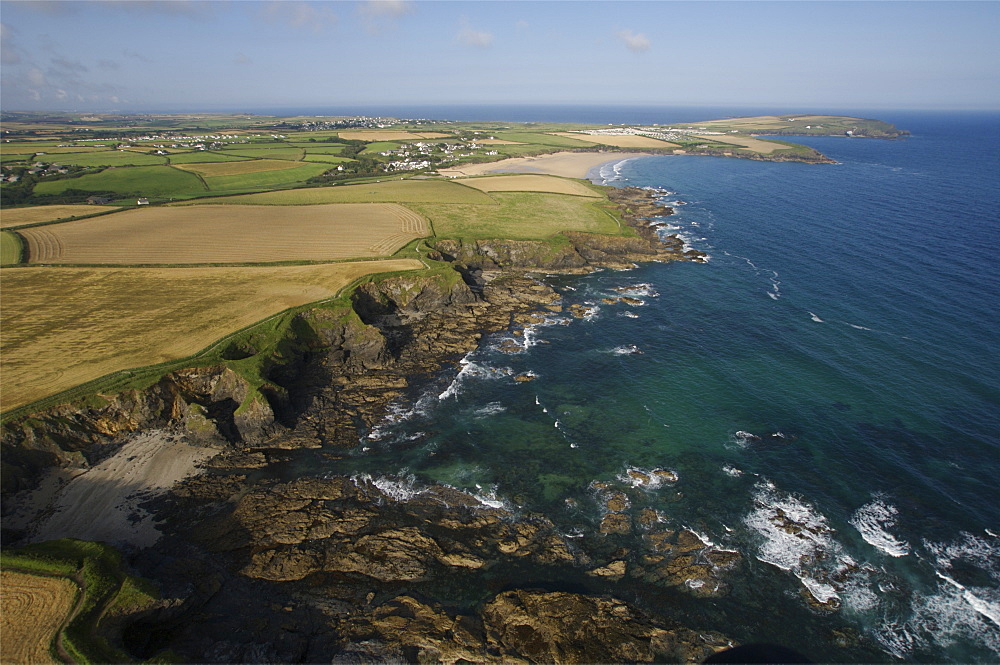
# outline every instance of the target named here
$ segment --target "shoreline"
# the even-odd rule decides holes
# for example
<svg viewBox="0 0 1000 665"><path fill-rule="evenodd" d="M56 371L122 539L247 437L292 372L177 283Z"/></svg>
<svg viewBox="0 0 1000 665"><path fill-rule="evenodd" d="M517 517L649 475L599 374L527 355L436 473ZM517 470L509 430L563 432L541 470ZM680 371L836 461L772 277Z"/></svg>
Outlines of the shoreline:
<svg viewBox="0 0 1000 665"><path fill-rule="evenodd" d="M591 172L607 164L638 157L653 156L658 153L640 152L572 152L564 151L538 156L510 158L494 162L464 165L460 167L439 170L438 173L449 178L464 177L501 173L527 173L542 174L581 179L588 179Z"/></svg>

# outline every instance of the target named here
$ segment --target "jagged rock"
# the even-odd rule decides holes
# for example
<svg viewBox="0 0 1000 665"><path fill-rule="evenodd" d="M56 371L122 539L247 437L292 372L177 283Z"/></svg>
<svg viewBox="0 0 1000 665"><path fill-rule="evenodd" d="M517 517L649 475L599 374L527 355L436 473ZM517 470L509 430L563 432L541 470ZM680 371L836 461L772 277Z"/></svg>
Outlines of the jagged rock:
<svg viewBox="0 0 1000 665"><path fill-rule="evenodd" d="M672 661L697 662L730 644L723 636L713 633L698 633L687 629L656 624L624 602L613 598L602 598L569 593L516 590L500 594L484 607L482 614L488 647L497 651L505 662L554 663L606 663Z"/></svg>

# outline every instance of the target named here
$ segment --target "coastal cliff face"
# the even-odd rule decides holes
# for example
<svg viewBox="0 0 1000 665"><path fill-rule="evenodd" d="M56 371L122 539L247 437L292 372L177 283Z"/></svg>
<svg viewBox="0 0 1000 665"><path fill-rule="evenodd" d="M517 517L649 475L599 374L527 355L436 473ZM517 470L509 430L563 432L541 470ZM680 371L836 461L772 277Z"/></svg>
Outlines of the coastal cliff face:
<svg viewBox="0 0 1000 665"><path fill-rule="evenodd" d="M273 472L301 450L334 459L352 449L385 417L388 406L477 347L483 334L526 325L559 306L559 295L531 273L629 267L639 261L698 260L676 237L662 242L649 218L670 214L649 191L630 189L612 193L638 235L614 237L569 232L562 243L439 240L431 258L450 262L454 269L431 276L402 274L362 284L354 290L349 307L318 307L299 312L276 348L240 343L227 350L230 364L172 372L151 387L57 407L7 425L3 432L4 492L30 488L47 466L87 466L112 453L125 436L147 428L173 428L221 449L204 474L188 479L145 507L161 517L164 536L156 547L133 552L132 564L161 587L165 600L123 632L124 646L137 658L150 658L166 648L188 660L219 662L637 662L700 660L731 643L721 634L691 630L613 597L617 582L625 578L694 595L717 596L727 593L726 572L739 557L703 542L690 530L667 530L656 511L642 507L642 495L593 487L601 527L582 539L568 540L545 515L520 513L449 486L413 487L408 481L339 476L288 480ZM509 586L556 568L579 581L578 588L539 590ZM264 384L252 384L237 368L259 358Z"/></svg>

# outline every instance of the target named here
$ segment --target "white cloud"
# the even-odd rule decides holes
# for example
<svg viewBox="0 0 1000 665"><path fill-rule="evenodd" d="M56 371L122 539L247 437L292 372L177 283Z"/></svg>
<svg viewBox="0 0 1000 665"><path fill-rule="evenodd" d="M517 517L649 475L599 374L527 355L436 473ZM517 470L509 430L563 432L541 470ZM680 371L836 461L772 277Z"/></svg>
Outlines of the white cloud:
<svg viewBox="0 0 1000 665"><path fill-rule="evenodd" d="M38 87L47 86L47 81L44 72L37 67L33 67L27 71L27 78L29 85Z"/></svg>
<svg viewBox="0 0 1000 665"><path fill-rule="evenodd" d="M396 17L414 12L414 3L407 0L367 0L359 6L358 11L364 16L379 16Z"/></svg>
<svg viewBox="0 0 1000 665"><path fill-rule="evenodd" d="M14 31L11 27L4 23L0 22L0 64L7 65L21 64L22 60L20 52L14 43L13 36Z"/></svg>
<svg viewBox="0 0 1000 665"><path fill-rule="evenodd" d="M263 12L265 19L281 21L294 28L306 28L315 33L322 32L325 27L336 24L338 19L337 15L325 6L305 1L295 1L273 0L265 5Z"/></svg>
<svg viewBox="0 0 1000 665"><path fill-rule="evenodd" d="M407 0L366 0L358 5L358 11L367 32L371 34L378 34L389 28L395 27L396 20L400 17L415 11L414 3Z"/></svg>
<svg viewBox="0 0 1000 665"><path fill-rule="evenodd" d="M650 42L646 35L641 33L634 33L630 30L624 29L617 32L616 36L623 41L626 47L633 52L642 52L647 51L650 47Z"/></svg>
<svg viewBox="0 0 1000 665"><path fill-rule="evenodd" d="M233 59L233 63L237 65L248 65L253 63L253 60L248 56L242 52L238 52Z"/></svg>
<svg viewBox="0 0 1000 665"><path fill-rule="evenodd" d="M493 35L487 32L476 30L465 24L458 33L456 37L457 41L463 45L482 48L487 48L491 46L493 41Z"/></svg>

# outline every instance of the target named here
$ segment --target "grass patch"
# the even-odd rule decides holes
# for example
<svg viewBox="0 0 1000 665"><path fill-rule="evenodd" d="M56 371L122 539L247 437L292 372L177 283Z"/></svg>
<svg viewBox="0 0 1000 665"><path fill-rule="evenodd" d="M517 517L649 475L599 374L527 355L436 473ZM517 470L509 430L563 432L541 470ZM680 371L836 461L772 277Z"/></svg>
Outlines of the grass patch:
<svg viewBox="0 0 1000 665"><path fill-rule="evenodd" d="M418 269L424 266L417 261L406 259L294 266L173 268L11 268L4 271L4 333L0 348L4 361L0 409L4 412L115 372L188 358L227 335L286 309L332 297L356 279L373 273Z"/></svg>
<svg viewBox="0 0 1000 665"><path fill-rule="evenodd" d="M302 160L306 162L335 164L352 162L356 160L349 158L341 157L334 154L322 153L310 153L305 154Z"/></svg>
<svg viewBox="0 0 1000 665"><path fill-rule="evenodd" d="M485 239L494 238L525 239L545 239L567 230L616 235L622 233L619 223L609 213L604 202L580 197L545 193L499 192L492 195L500 204L493 206L462 204L445 205L435 204L410 204L412 208L431 220L437 236L443 238Z"/></svg>
<svg viewBox="0 0 1000 665"><path fill-rule="evenodd" d="M114 192L123 197L147 197L164 198L195 195L204 193L206 188L197 175L167 166L145 166L107 169L99 173L61 180L40 182L35 186L34 193L42 195L59 195L70 189L97 192Z"/></svg>
<svg viewBox="0 0 1000 665"><path fill-rule="evenodd" d="M20 235L11 231L0 231L0 265L15 265L23 262L25 254L25 245Z"/></svg>
<svg viewBox="0 0 1000 665"><path fill-rule="evenodd" d="M592 148L594 143L551 134L530 132L497 132L493 135L499 139L521 143L567 148ZM504 146L495 146L497 150L510 148L512 146Z"/></svg>
<svg viewBox="0 0 1000 665"><path fill-rule="evenodd" d="M603 198L604 195L581 181L553 176L527 174L525 175L505 175L458 179L455 182L487 192L542 192L598 198Z"/></svg>
<svg viewBox="0 0 1000 665"><path fill-rule="evenodd" d="M231 196L222 198L207 198L175 205L207 204L304 205L330 203L393 202L404 203L474 203L496 205L495 200L481 191L449 181L441 180L392 180L352 185L296 189Z"/></svg>

